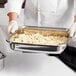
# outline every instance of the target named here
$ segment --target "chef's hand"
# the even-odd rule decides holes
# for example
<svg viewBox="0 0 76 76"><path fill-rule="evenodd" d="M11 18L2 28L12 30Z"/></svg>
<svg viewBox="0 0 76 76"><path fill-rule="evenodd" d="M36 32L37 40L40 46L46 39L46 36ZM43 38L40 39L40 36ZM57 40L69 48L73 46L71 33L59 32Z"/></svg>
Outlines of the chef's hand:
<svg viewBox="0 0 76 76"><path fill-rule="evenodd" d="M20 24L19 26L16 20L13 20L9 22L8 31L9 36L11 34L12 34L17 30L23 28L25 28L25 26L23 25L20 26Z"/></svg>
<svg viewBox="0 0 76 76"><path fill-rule="evenodd" d="M8 34L13 34L17 29L18 31L18 26L17 21L13 20L9 22L8 28L7 32L8 30Z"/></svg>
<svg viewBox="0 0 76 76"><path fill-rule="evenodd" d="M74 23L73 23L69 31L70 35L70 37L73 37L71 38L76 37L76 32L75 34L76 30L76 22Z"/></svg>

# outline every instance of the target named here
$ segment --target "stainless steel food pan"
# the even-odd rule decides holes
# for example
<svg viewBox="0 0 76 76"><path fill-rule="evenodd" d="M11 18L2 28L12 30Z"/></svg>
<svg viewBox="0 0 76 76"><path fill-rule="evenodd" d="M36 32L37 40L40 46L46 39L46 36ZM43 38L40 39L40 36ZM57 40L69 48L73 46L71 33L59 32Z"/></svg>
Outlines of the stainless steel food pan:
<svg viewBox="0 0 76 76"><path fill-rule="evenodd" d="M46 44L42 45L35 44L21 43L15 42L11 42L9 38L7 41L8 43L9 41L10 47L11 49L15 51L21 51L27 53L25 52L29 53L28 52L34 53L32 52L37 53L41 53L54 54L59 54L63 52L67 45L67 40L65 44L57 45L58 46L48 45L44 45ZM44 30L52 30L61 31L68 32L68 29L63 28L65 29L61 28L43 28L39 27L41 28L37 27L27 27L24 29L29 29L27 28L31 29Z"/></svg>

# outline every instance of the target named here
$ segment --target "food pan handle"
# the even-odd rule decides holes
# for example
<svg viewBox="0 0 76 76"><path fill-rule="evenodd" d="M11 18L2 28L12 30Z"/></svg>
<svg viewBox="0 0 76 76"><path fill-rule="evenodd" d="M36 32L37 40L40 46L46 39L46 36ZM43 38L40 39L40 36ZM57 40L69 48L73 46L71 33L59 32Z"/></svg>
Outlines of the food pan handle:
<svg viewBox="0 0 76 76"><path fill-rule="evenodd" d="M47 46L49 47L42 47L36 46L36 49L35 46L23 45L22 45L11 43L10 46L12 50L16 51L20 51L24 53L27 53L25 52L30 53L41 53L45 54L43 53L48 54L60 54L65 50L66 46L66 44L61 45L56 47L52 46L54 47ZM56 50L55 51L55 49L56 49Z"/></svg>

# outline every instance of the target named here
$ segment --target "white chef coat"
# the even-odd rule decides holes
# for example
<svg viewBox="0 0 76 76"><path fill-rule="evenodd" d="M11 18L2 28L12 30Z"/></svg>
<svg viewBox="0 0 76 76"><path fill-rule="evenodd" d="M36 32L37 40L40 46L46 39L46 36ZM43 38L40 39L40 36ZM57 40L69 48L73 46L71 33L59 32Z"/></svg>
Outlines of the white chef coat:
<svg viewBox="0 0 76 76"><path fill-rule="evenodd" d="M75 13L74 12L74 0L52 0L54 1L50 0L26 0L24 12L25 11L24 13L25 15L25 22L24 20L25 24L25 25L32 26L37 26L38 24L39 22L41 26L44 27L51 27L64 28L68 28L72 25L74 18ZM19 14L20 14L21 6L24 1L25 0L8 0L8 4L7 2L8 8L8 13L11 12L15 12ZM39 13L40 15L40 21L38 21L39 19L38 20L39 17Z"/></svg>
<svg viewBox="0 0 76 76"><path fill-rule="evenodd" d="M41 20L40 23L41 25L44 26L45 23L45 26L46 26L46 23L48 25L50 24L50 21L51 21L51 25L56 26L54 24L57 23L56 21L56 18L53 18L53 17L57 17L59 15L55 16L57 11L58 12L56 8L61 8L61 6L58 6L56 5L56 6L54 6L55 5L54 2L58 4L60 4L61 3L55 2L55 1L57 1L57 0L54 0L54 2L52 2L52 0L48 0L49 2L43 2L44 0L42 0L42 1L40 0L42 2L39 4L40 9L39 9L40 10L40 17L41 17ZM25 25L30 25L31 26L31 25L38 25L38 1L37 0L26 0L26 6L25 6ZM45 65L44 65L45 67L42 69L43 71L42 71L42 75L46 74L44 73L46 71L45 68L48 69L49 68L49 66L45 66L46 65L46 63L49 63L50 64L50 69L51 67L55 67L55 69L54 69L53 70L51 69L52 73L54 74L53 76L55 76L55 70L60 70L58 73L56 72L56 74L61 75L61 74L66 74L66 75L70 74L70 76L75 73L72 73L72 71L71 70L69 70L69 68L65 66L64 66L65 65L60 62L58 60L55 59L55 60L54 59L49 59L49 60L47 60L48 58L46 60L47 60L46 63L44 61ZM15 12L18 13L18 16L20 14L21 6L24 0L8 0L8 4L7 5L8 6L8 9L9 9L8 12ZM68 14L72 16L70 16L70 22L72 23L73 21L72 19L73 19L73 10L72 7L73 5L70 6L71 7L71 9L69 8L70 10L69 10L71 13ZM16 54L16 53L15 54L12 54L13 56L14 57L13 60L15 60L15 56L14 55L16 55L17 57L16 58L19 58L20 57L20 54L19 55L17 55L18 53ZM0 33L2 33L1 35L1 37L0 37L1 39L0 39L0 42L3 40L4 36L3 33L1 32ZM61 0L62 3L65 4L66 3L67 4L66 2L68 1L73 1L73 0L65 0L63 1ZM51 62L56 62L55 65L50 62L50 63L47 61L54 60L54 61ZM48 7L46 8L46 7L43 8L43 6L42 5L48 6L47 5L49 6L49 5L51 5L51 8ZM62 14L63 15L62 18L67 19L65 18L68 15L64 16L64 14ZM11 57L10 56L12 56L10 55L10 56L8 56L10 59L9 61L11 60ZM5 44L5 42L2 43L0 43L0 45L2 44ZM49 9L51 9L50 12L48 13ZM58 17L58 19L62 20L60 19L60 16ZM64 12L65 12L65 10L68 10L65 8ZM6 51L3 47L2 50L5 50ZM53 22L54 20L55 19L55 23ZM50 73L51 76L50 70L48 74ZM4 31L0 29L0 31ZM28 59L26 56L25 58L27 58L26 60ZM65 68L64 71L62 69ZM9 67L9 64L12 64L10 63L8 64ZM60 68L58 67L59 64ZM45 3L45 4L42 4L42 3ZM48 4L48 3L51 3L51 4ZM47 11L47 8L48 8L48 11ZM53 19L52 21L50 19ZM50 20L47 22L47 20ZM60 71L63 73L60 73ZM64 1L65 3L63 3ZM52 9L53 7L54 9ZM50 14L52 15L50 16ZM47 20L45 18L47 18ZM50 26L51 28L52 26ZM60 26L58 26L59 28ZM2 47L1 45L0 47ZM15 61L14 62L16 64ZM56 63L58 63L57 65ZM72 3L72 2L69 2ZM65 5L62 6L64 8L63 6ZM66 20L65 21L67 22ZM65 24L65 23L62 23ZM36 58L36 57L33 57ZM19 60L21 61L20 59ZM7 49L9 49L7 48ZM24 56L22 55L22 56ZM38 57L40 57L38 56ZM32 59L34 59L32 58ZM36 60L38 60L36 59ZM55 66L56 65L56 67ZM52 2L52 3L51 2ZM69 3L68 3L69 4ZM52 5L51 4L52 4ZM61 4L62 5L62 4ZM9 6L8 5L9 5ZM67 5L66 5L67 6ZM42 8L43 8L43 9ZM61 12L61 11L60 11ZM51 13L50 13L51 12ZM59 13L58 13L59 14ZM54 16L53 16L54 15ZM68 16L69 17L69 16ZM71 18L72 18L72 19ZM71 20L72 20L72 21ZM59 23L58 24L59 24ZM69 23L70 24L70 23ZM19 56L19 57L18 56ZM43 59L44 59L44 58ZM39 59L40 60L40 59ZM35 61L36 62L36 61ZM57 62L56 61L57 61ZM25 67L26 68L26 67ZM68 69L68 70L67 69ZM53 72L54 72L54 73ZM40 75L41 75L41 74Z"/></svg>

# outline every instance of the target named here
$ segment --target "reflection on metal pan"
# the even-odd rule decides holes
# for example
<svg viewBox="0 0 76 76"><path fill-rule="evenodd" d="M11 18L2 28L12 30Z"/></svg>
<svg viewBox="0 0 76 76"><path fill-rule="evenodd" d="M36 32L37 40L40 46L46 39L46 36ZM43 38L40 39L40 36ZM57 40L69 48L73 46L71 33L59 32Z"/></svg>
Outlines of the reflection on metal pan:
<svg viewBox="0 0 76 76"><path fill-rule="evenodd" d="M65 47L66 49L67 42L67 40L65 44L57 45L47 45L43 44L45 45L38 44L34 44L24 43L12 42L9 40L11 39L7 40L9 42L11 49L19 51L23 51L27 52L25 51L29 52L35 52L39 53L37 52L45 53L58 54L59 54L64 51ZM37 27L27 27L24 29L33 29L37 30L35 29L40 30L45 30L43 29L48 30L50 30L63 31L67 33L68 33L68 30L64 28L65 29L62 29L58 28L60 29L56 28L52 28L48 29L50 28ZM28 50L29 50L30 51L28 51Z"/></svg>

